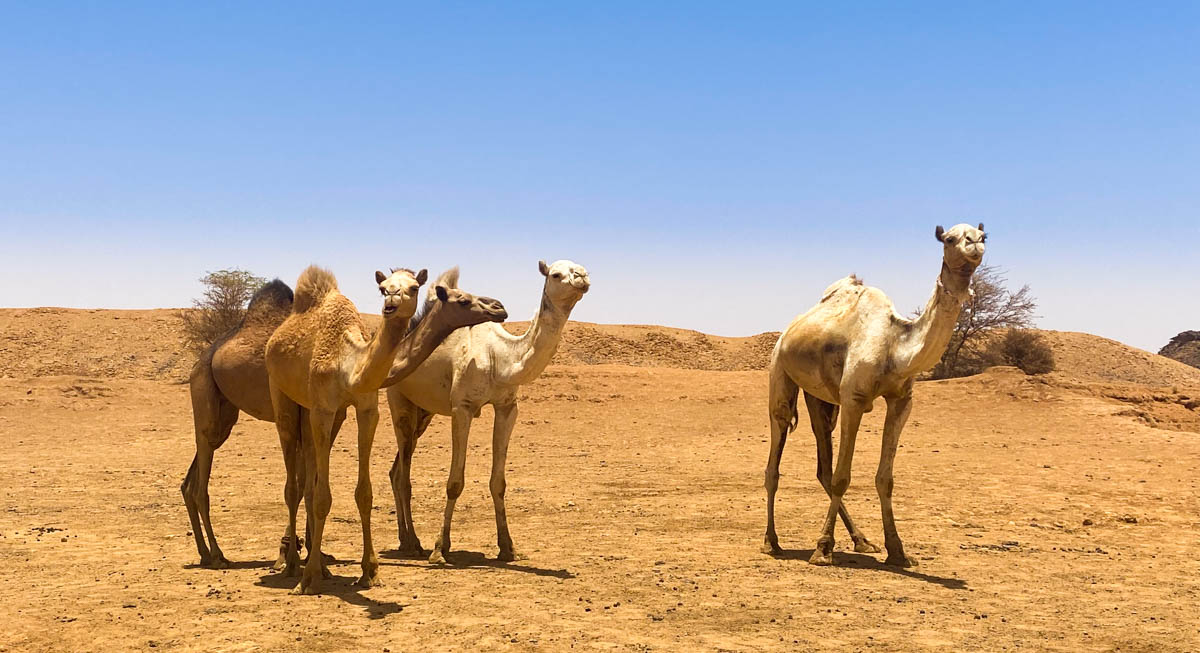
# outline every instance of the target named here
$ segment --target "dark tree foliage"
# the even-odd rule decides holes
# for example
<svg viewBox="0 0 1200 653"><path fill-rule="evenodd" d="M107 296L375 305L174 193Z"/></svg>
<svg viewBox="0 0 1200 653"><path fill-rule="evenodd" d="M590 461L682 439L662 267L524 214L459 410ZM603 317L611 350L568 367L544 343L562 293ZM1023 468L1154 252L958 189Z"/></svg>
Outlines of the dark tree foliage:
<svg viewBox="0 0 1200 653"><path fill-rule="evenodd" d="M1056 368L1052 349L1043 336L1036 331L1025 329L1010 329L1002 336L993 338L989 344L987 356L992 364L1016 366L1029 375L1049 373Z"/></svg>
<svg viewBox="0 0 1200 653"><path fill-rule="evenodd" d="M200 279L205 287L203 297L193 301L193 309L180 312L184 330L184 340L187 347L198 354L206 349L216 340L241 322L244 317L247 303L256 291L265 284L266 280L242 269L227 269L208 273Z"/></svg>
<svg viewBox="0 0 1200 653"><path fill-rule="evenodd" d="M941 360L931 373L934 378L950 378L974 374L993 364L987 342L1002 329L1027 329L1034 325L1036 302L1027 284L1014 292L1007 288L1008 281L1002 269L991 265L982 265L976 271L972 280L973 298L963 307L948 347Z"/></svg>

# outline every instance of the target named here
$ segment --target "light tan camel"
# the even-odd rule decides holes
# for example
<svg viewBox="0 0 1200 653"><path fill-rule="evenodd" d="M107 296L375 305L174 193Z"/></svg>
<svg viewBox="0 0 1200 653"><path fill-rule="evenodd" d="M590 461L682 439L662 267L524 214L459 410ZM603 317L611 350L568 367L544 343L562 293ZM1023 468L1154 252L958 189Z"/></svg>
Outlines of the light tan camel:
<svg viewBox="0 0 1200 653"><path fill-rule="evenodd" d="M242 323L210 346L193 368L190 388L196 436L196 454L181 487L202 564L211 567L226 567L230 564L218 547L209 515L209 477L215 451L228 439L240 411L269 422L275 421L264 354L268 339L291 312L294 293L285 283L276 279L259 290L251 300ZM391 369L392 375L401 377L416 369L453 329L506 318L503 306L494 299L479 297L453 287L434 288L433 296L436 300L419 326L406 335ZM275 568L285 569L290 556L293 572L299 563L298 553L290 550L294 542L285 534ZM303 480L303 456L298 456L294 464L295 473L284 494L299 503L299 488ZM302 408L296 421L306 433L309 420ZM334 437L346 415L343 408L335 417ZM204 543L205 530L209 544Z"/></svg>
<svg viewBox="0 0 1200 653"><path fill-rule="evenodd" d="M548 266L539 260L539 271L545 278L539 310L526 333L516 337L498 325L483 324L453 332L415 372L387 390L387 396L399 448L389 475L396 502L401 552L423 554L412 523L410 468L414 447L434 414L451 415L452 458L446 490L447 497L442 531L428 560L441 563L450 548L450 527L455 504L464 487L465 458L472 419L478 417L484 404L493 404L494 412L490 490L494 504L500 560L510 561L516 558L507 523L504 501L507 450L517 415L517 395L519 386L533 382L550 363L572 309L591 286L586 268L564 259Z"/></svg>
<svg viewBox="0 0 1200 653"><path fill-rule="evenodd" d="M829 286L816 306L793 320L777 342L769 365L771 442L765 474L767 513L764 553L780 553L774 522L774 501L778 485L780 460L788 432L798 425L797 395L802 389L817 444L817 477L831 500L821 534L810 560L811 564L832 564L835 523L839 513L859 552L879 552L854 525L841 499L850 483L853 450L862 415L872 410L874 398L884 396L887 406L876 485L881 504L888 564L908 567L918 563L906 555L896 529L892 507L893 465L900 435L910 412L914 376L935 367L948 345L964 301L969 298L971 277L985 254L983 223L976 228L962 223L945 232L939 225L934 234L943 247L943 261L933 294L919 318L912 320L900 316L882 290L865 286L852 275ZM841 432L836 470L832 470L832 431L841 409Z"/></svg>

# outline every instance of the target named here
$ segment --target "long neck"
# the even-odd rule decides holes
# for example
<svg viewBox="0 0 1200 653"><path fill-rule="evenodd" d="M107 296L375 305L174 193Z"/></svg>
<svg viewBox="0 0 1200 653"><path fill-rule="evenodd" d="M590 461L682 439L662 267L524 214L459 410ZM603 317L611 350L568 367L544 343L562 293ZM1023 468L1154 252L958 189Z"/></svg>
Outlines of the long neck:
<svg viewBox="0 0 1200 653"><path fill-rule="evenodd" d="M460 326L447 321L443 302L436 302L414 330L405 336L394 356L388 375L381 387L388 387L402 381L418 369L447 337Z"/></svg>
<svg viewBox="0 0 1200 653"><path fill-rule="evenodd" d="M382 327L360 352L351 375L349 387L351 392L360 393L378 390L383 384L388 376L396 351L401 345L410 319L394 318L384 320Z"/></svg>
<svg viewBox="0 0 1200 653"><path fill-rule="evenodd" d="M555 306L543 292L539 312L533 317L529 330L514 344L515 364L508 370L507 381L513 384L526 384L537 378L549 364L557 350L563 329L569 317L570 308L564 309Z"/></svg>
<svg viewBox="0 0 1200 653"><path fill-rule="evenodd" d="M896 367L904 377L911 377L935 367L944 353L953 334L963 303L969 296L970 271L965 273L952 270L944 262L935 289L922 314L900 339L895 356Z"/></svg>

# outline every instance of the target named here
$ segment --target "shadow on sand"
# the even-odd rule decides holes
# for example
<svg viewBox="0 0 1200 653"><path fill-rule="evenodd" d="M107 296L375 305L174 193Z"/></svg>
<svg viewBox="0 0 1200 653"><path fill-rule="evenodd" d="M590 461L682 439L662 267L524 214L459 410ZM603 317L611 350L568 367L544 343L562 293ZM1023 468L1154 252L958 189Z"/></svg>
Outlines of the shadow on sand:
<svg viewBox="0 0 1200 653"><path fill-rule="evenodd" d="M321 594L336 597L350 604L361 607L367 612L370 619L381 619L389 615L401 612L405 606L395 602L377 601L363 594L363 588L356 586L357 576L341 576L336 574L321 583ZM269 573L260 577L256 585L264 587L291 591L301 582L299 577L286 577L281 573ZM268 567L272 564L267 562Z"/></svg>
<svg viewBox="0 0 1200 653"><path fill-rule="evenodd" d="M200 569L210 569L215 571L219 571L223 569L232 570L242 570L268 568L272 566L273 563L269 561L257 560L259 561L246 561L230 562L228 566L223 568L218 568L210 567L197 563L185 564L182 568L187 570Z"/></svg>
<svg viewBox="0 0 1200 653"><path fill-rule="evenodd" d="M948 589L957 590L967 589L967 582L961 579L941 577L923 573L913 568L898 567L885 564L877 558L866 554L850 552L834 551L834 567L855 567L875 571L887 572L939 585ZM785 550L769 556L781 560L799 560L807 563L815 549L800 549L798 550Z"/></svg>
<svg viewBox="0 0 1200 653"><path fill-rule="evenodd" d="M417 568L430 571L484 569L500 569L532 574L537 576L564 579L571 579L577 576L566 569L548 569L512 562L505 562L487 557L483 552L467 551L453 551L448 555L446 564L431 564L425 561L427 554L418 557L412 554L404 553L397 550L390 550L380 554L381 559L397 560L393 563L380 563L382 565Z"/></svg>

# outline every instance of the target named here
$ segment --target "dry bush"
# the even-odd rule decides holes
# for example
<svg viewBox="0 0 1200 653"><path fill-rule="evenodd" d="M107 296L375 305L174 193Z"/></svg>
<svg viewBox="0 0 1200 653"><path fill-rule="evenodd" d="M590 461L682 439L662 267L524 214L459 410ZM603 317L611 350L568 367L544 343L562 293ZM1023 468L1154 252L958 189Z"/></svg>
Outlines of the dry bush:
<svg viewBox="0 0 1200 653"><path fill-rule="evenodd" d="M211 271L199 280L205 285L203 298L193 301L193 309L180 312L183 323L183 336L185 345L196 354L203 352L215 341L240 323L244 316L247 303L256 291L265 284L266 280L242 269Z"/></svg>
<svg viewBox="0 0 1200 653"><path fill-rule="evenodd" d="M1027 284L1014 292L1007 289L1007 280L1001 268L984 264L977 269L972 279L973 298L963 307L946 352L931 373L932 378L948 378L972 375L995 363L991 358L987 345L989 337L1001 329L1026 329L1033 326L1036 303Z"/></svg>
<svg viewBox="0 0 1200 653"><path fill-rule="evenodd" d="M1001 337L993 339L988 346L988 357L998 364L1016 366L1029 375L1049 373L1056 368L1052 349L1044 337L1039 333L1026 329L1010 329Z"/></svg>

